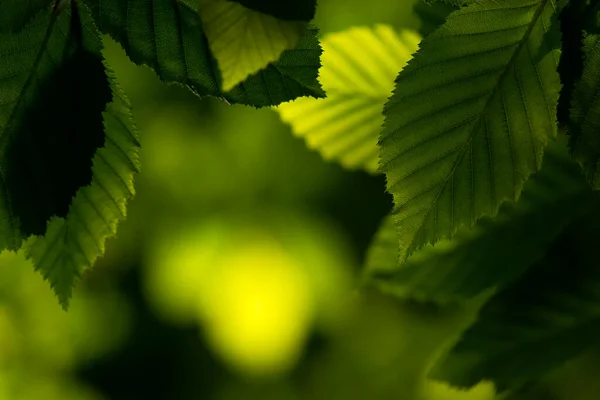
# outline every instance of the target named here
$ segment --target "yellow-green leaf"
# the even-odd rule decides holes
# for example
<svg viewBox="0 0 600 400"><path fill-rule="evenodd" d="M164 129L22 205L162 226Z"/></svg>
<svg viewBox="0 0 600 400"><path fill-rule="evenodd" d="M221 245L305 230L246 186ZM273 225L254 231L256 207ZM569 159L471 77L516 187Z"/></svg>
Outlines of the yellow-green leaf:
<svg viewBox="0 0 600 400"><path fill-rule="evenodd" d="M199 12L210 48L218 63L222 76L222 89L227 92L251 75L259 71L278 59L283 51L294 48L307 27L305 23L280 20L276 18L247 8L237 3L220 0L201 0L199 6Z"/></svg>
<svg viewBox="0 0 600 400"><path fill-rule="evenodd" d="M346 168L363 168L370 172L376 172L378 167L378 152L377 141L384 118L382 114L384 104L392 92L395 78L400 70L405 66L418 47L420 35L408 30L396 32L389 26L379 25L372 28L366 27L357 27L344 31L327 35L322 40L323 53L319 79L327 95L326 99L301 98L281 105L277 108L283 120L290 124L295 134L306 139L308 146L319 151L325 159L339 160Z"/></svg>

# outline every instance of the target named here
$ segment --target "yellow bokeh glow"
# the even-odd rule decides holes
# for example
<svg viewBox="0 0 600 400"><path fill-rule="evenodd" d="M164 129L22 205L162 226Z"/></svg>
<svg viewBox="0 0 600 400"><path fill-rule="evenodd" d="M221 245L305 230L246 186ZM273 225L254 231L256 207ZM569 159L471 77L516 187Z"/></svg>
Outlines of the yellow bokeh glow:
<svg viewBox="0 0 600 400"><path fill-rule="evenodd" d="M300 356L304 340L311 323L313 311L313 300L308 280L302 271L286 253L281 250L275 242L263 240L259 243L254 243L220 259L210 286L205 284L200 308L205 324L207 336L213 347L229 364L246 372L262 374L270 374L284 371L292 367Z"/></svg>

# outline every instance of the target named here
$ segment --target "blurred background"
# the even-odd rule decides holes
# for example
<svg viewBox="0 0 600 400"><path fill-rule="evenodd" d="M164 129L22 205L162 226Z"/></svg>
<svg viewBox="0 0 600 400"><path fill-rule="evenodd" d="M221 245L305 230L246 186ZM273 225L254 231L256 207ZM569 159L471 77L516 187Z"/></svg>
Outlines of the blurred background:
<svg viewBox="0 0 600 400"><path fill-rule="evenodd" d="M213 99L200 100L181 88L162 84L150 69L132 65L117 44L107 39L106 56L131 100L142 142L142 172L136 180L137 194L116 238L109 240L106 255L79 285L68 313L62 311L47 285L20 254L0 254L0 400L204 399L225 400L249 399L272 400L328 399L495 400L492 385L484 383L465 393L423 378L430 363L473 317L471 310L405 303L358 287L358 278L367 246L378 225L392 205L382 177L347 171L335 164L326 162L291 133L273 110L228 105ZM320 0L316 22L323 34L383 22L397 28L419 28L419 23L412 11L414 0ZM521 399L599 399L600 350L566 365Z"/></svg>

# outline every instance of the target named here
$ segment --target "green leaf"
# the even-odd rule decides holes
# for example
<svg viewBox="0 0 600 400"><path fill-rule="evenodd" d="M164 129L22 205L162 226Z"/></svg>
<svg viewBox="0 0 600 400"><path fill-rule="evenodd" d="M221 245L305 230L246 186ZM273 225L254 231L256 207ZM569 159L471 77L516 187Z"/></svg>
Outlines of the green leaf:
<svg viewBox="0 0 600 400"><path fill-rule="evenodd" d="M301 21L308 22L314 18L316 10L316 0L288 0L284 1L278 0L228 0L241 4L250 9L267 14L286 21Z"/></svg>
<svg viewBox="0 0 600 400"><path fill-rule="evenodd" d="M93 178L90 185L79 189L65 218L54 217L50 221L45 235L31 238L25 245L26 256L34 262L35 267L51 285L62 306L67 309L75 282L85 270L92 267L97 258L104 254L106 239L116 234L118 222L126 217L126 203L134 196L133 177L139 169L139 144L135 127L133 123L128 100L116 82L116 78L109 71L110 85L112 92L112 102L108 104L103 114L106 139L104 147L98 150L93 159Z"/></svg>
<svg viewBox="0 0 600 400"><path fill-rule="evenodd" d="M581 165L590 184L594 190L600 190L600 73L600 34L589 34L584 39L584 52L585 56L581 80L575 85L572 100L570 132L571 136L570 143L573 155Z"/></svg>
<svg viewBox="0 0 600 400"><path fill-rule="evenodd" d="M97 148L103 146L104 138L101 113L110 99L110 88L105 75L100 52L101 44L99 37L95 35L92 20L73 5L61 12L41 13L18 33L5 33L0 36L0 157L0 248L17 249L22 240L32 234L43 234L51 216L65 216L72 199L79 187L89 184L91 179L92 158Z"/></svg>
<svg viewBox="0 0 600 400"><path fill-rule="evenodd" d="M322 40L323 54L319 80L328 97L324 99L300 98L292 102L281 104L277 107L282 119L291 125L295 134L306 139L308 146L318 150L325 159L339 160L346 168L363 168L370 172L375 173L378 167L379 152L377 142L383 120L382 110L387 99L391 94L395 76L406 64L413 53L417 50L420 37L411 31L404 30L397 34L390 26L380 25L373 28L360 27L324 36Z"/></svg>
<svg viewBox="0 0 600 400"><path fill-rule="evenodd" d="M306 23L282 21L274 17L251 10L239 4L221 0L199 0L199 11L209 46L218 63L222 78L222 91L228 91L243 81L250 75L259 71L272 62L277 60L283 51L295 47L306 28Z"/></svg>
<svg viewBox="0 0 600 400"><path fill-rule="evenodd" d="M317 79L321 50L316 36L318 31L314 28L309 28L301 38L295 48L284 51L279 59L226 93L221 92L221 76L215 59L210 51L199 14L196 10L181 2L173 0L82 0L91 7L94 18L101 32L108 34L123 46L131 60L138 65L147 65L154 69L162 81L184 85L201 97L209 95L222 98L232 103L251 105L258 107L275 105L302 96L322 97L323 93Z"/></svg>
<svg viewBox="0 0 600 400"><path fill-rule="evenodd" d="M452 13L444 25L421 42L419 51L399 75L394 93L384 108L385 124L380 138L382 170L386 173L388 190L394 197L393 217L398 230L402 260L422 246L452 236L461 225L471 226L482 216L494 216L504 201L518 199L524 183L530 174L540 169L544 149L548 140L556 135L556 107L560 84L556 70L557 54L545 39L555 8L554 0L482 0Z"/></svg>
<svg viewBox="0 0 600 400"><path fill-rule="evenodd" d="M552 247L549 253L525 275L509 287L493 296L480 311L478 319L463 335L447 356L432 370L432 377L444 380L456 386L470 387L482 380L492 380L499 390L521 388L569 360L593 344L597 344L600 331L600 269L598 265L599 250L598 243L600 219L597 202L594 212L577 221Z"/></svg>
<svg viewBox="0 0 600 400"><path fill-rule="evenodd" d="M370 248L366 263L366 278L385 291L403 297L439 302L462 301L474 297L490 288L503 286L520 276L537 260L544 254L550 244L572 220L581 215L592 200L591 193L577 166L571 161L565 146L552 145L548 148L543 168L526 183L521 198L515 203L504 203L495 219L481 218L472 229L462 226L451 240L445 239L434 245L428 245L412 255L404 263L398 264L399 250L395 227L390 216L385 219Z"/></svg>
<svg viewBox="0 0 600 400"><path fill-rule="evenodd" d="M50 6L53 0L2 0L0 3L0 33L11 31L16 32L24 27L39 13L43 11L47 12L48 14L52 11Z"/></svg>

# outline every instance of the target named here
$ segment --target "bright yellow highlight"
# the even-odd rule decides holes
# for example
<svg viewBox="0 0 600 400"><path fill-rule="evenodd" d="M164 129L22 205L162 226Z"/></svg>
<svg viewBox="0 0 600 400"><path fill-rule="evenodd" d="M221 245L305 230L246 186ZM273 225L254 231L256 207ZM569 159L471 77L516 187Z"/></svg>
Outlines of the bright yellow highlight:
<svg viewBox="0 0 600 400"><path fill-rule="evenodd" d="M390 26L378 25L372 28L358 27L324 36L322 40L323 54L319 77L320 82L327 95L325 99L300 98L277 107L283 121L290 124L295 134L306 139L308 146L319 151L325 159L340 161L346 168L363 168L372 173L376 172L378 167L378 150L377 143L383 120L383 106L392 92L395 78L416 51L421 38L417 33L406 29L396 33Z"/></svg>
<svg viewBox="0 0 600 400"><path fill-rule="evenodd" d="M424 398L427 400L494 400L496 397L493 383L488 382L482 382L479 384L468 390L462 390L451 387L447 384L435 381L427 381L424 390Z"/></svg>
<svg viewBox="0 0 600 400"><path fill-rule="evenodd" d="M212 283L203 297L201 307L207 330L207 334L215 349L231 364L244 370L262 374L280 372L288 369L294 365L300 355L306 334L313 315L312 294L306 277L287 255L280 250L275 242L264 241L241 249L223 259L212 279Z"/></svg>
<svg viewBox="0 0 600 400"><path fill-rule="evenodd" d="M222 77L222 89L228 92L251 75L266 67L270 63L276 61L283 51L295 47L306 27L306 23L290 21L283 21L276 18L247 8L238 3L221 0L199 0L199 11L205 33L211 50L217 60Z"/></svg>
<svg viewBox="0 0 600 400"><path fill-rule="evenodd" d="M342 300L348 295L349 279L346 270L353 264L341 255L347 253L331 228L311 222L308 216L283 215L285 224L272 223L266 219L254 223L233 218L206 222L186 232L176 226L162 230L148 258L150 262L146 283L148 297L159 313L172 321L185 323L200 322L204 336L212 348L231 368L244 375L261 376L282 374L294 367L302 353L306 339L313 328L329 329L338 322Z"/></svg>

